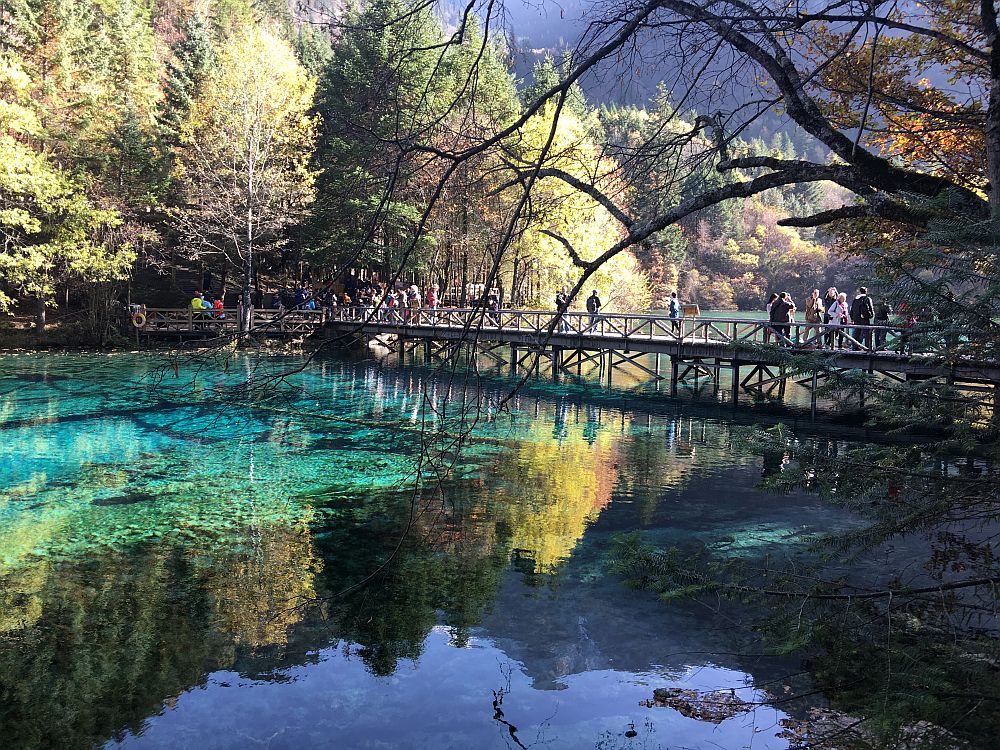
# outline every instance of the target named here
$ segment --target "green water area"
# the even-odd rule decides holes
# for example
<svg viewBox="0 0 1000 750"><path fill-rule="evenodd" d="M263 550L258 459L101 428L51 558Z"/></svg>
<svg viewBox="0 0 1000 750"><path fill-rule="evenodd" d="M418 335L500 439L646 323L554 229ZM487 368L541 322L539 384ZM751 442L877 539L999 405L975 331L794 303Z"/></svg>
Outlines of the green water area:
<svg viewBox="0 0 1000 750"><path fill-rule="evenodd" d="M504 404L510 383L333 358L306 363L283 357L183 358L175 363L150 354L40 355L0 356L0 748L510 748L783 748L779 709L768 706L715 723L645 704L655 688L730 689L748 701L763 697L762 688L801 668L795 660L763 656L736 613L629 589L609 571L609 552L617 535L637 530L656 545L706 545L721 555L797 554L815 532L853 523L814 495L760 492L762 460L732 440L734 423L667 403L656 409L621 404L608 391L582 385L530 386Z"/></svg>

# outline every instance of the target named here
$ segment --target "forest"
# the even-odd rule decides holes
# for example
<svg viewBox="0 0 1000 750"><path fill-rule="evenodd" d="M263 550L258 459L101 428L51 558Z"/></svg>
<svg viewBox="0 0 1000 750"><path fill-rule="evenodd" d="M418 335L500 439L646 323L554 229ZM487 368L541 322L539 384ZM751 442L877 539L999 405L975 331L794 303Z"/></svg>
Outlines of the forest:
<svg viewBox="0 0 1000 750"><path fill-rule="evenodd" d="M54 311L80 310L93 332L106 326L109 305L117 300L181 307L207 277L230 304L247 287L258 301L269 291L308 276L316 282L337 280L350 268L385 279L440 284L445 301L469 304L468 285L484 283L496 261L496 283L507 306L550 307L556 291L573 286L582 272L565 243L582 259L592 259L624 231L609 206L556 177L541 175L502 254L493 243L520 199L525 172L544 153L545 168L604 186L620 209L644 216L727 180L706 162L677 181L677 159L701 151L709 142L703 133L652 161L633 158L638 146L691 131L700 113L677 110L665 85L643 108L591 102L576 82L557 118L553 101L535 110L493 149L456 167L430 211L424 211L447 164L425 152L400 152L397 143L405 136L448 151L490 139L522 119L525 109L565 77L567 60L545 57L523 81L514 76L503 36L471 16L457 26L425 5L406 15L405 0L379 0L350 11L335 23L308 22L284 5L227 0L200 6L156 0L26 0L4 4L0 17L0 233L0 313L33 319L40 331ZM614 309L633 312L663 307L671 291L708 309L759 309L770 290L784 289L804 297L814 285L848 284L854 263L834 251L835 235L818 229L780 226L782 216L831 209L846 191L831 181L786 185L697 211L602 265L593 281ZM792 137L780 130L762 138L734 139L733 148L786 160L800 158Z"/></svg>

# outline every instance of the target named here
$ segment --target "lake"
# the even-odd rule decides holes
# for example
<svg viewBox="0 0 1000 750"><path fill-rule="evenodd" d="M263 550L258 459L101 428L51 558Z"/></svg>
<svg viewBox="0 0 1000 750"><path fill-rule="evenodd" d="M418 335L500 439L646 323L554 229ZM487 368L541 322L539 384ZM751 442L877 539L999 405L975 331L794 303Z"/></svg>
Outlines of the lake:
<svg viewBox="0 0 1000 750"><path fill-rule="evenodd" d="M585 384L530 383L510 401L509 381L330 357L307 362L291 357L184 358L175 363L151 354L83 355L33 354L0 358L0 746L12 748L511 748L783 748L782 711L767 706L714 724L645 703L656 688L725 689L752 703L802 671L796 657L766 656L736 603L715 608L629 589L608 569L615 538L637 530L657 545L700 545L725 558L804 555L814 533L853 526L858 520L810 493L766 493L757 487L768 465L739 438L740 427L729 413Z"/></svg>

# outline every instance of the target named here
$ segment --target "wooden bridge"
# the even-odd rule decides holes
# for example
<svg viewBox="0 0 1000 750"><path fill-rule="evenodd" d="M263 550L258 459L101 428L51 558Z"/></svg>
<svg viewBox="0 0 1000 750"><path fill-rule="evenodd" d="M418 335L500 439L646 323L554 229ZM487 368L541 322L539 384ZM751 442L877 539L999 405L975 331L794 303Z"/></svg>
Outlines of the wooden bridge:
<svg viewBox="0 0 1000 750"><path fill-rule="evenodd" d="M827 371L861 370L901 381L941 378L963 389L1000 394L1000 361L945 360L945 341L929 342L926 337L898 325L874 326L828 326L796 322L779 327L761 319L742 317L694 317L675 319L658 315L566 312L558 319L556 312L516 310L491 311L480 308L392 309L353 306L314 311L254 309L252 335L270 337L378 338L404 355L422 347L425 359L450 357L461 351L483 356L513 369L545 367L555 373L598 368L603 379L618 369L668 382L673 395L681 383L708 382L719 388L726 373L735 399L738 389L783 394L789 376L789 353L808 353L822 361ZM148 308L137 331L140 337L183 340L228 337L238 332L238 311ZM824 375L819 371L798 381L814 390Z"/></svg>
<svg viewBox="0 0 1000 750"><path fill-rule="evenodd" d="M902 326L829 326L797 322L778 327L760 319L700 317L673 319L658 315L565 313L558 320L555 312L467 309L376 310L370 307L346 307L327 312L324 327L325 337L379 337L402 354L422 346L425 359L450 356L463 348L515 369L530 366L539 370L543 361L555 373L596 365L609 380L614 369L627 369L655 379L669 379L671 393L676 395L678 384L705 378L719 387L723 373L731 374L730 386L735 400L738 389L768 391L773 388L783 393L788 376L788 353L807 353L820 359L828 370L859 370L902 381L939 378L964 389L1000 394L1000 362L965 359L944 364L944 342L933 345L923 336ZM798 382L815 389L821 372Z"/></svg>

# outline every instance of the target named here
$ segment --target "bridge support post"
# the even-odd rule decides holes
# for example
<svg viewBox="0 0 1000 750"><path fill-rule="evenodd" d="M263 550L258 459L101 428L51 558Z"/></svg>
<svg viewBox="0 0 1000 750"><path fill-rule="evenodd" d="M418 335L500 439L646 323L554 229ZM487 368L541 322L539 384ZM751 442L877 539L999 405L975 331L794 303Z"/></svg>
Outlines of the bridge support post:
<svg viewBox="0 0 1000 750"><path fill-rule="evenodd" d="M563 351L561 347L552 346L551 351L551 358L552 374L553 378L557 378L562 367L563 355Z"/></svg>
<svg viewBox="0 0 1000 750"><path fill-rule="evenodd" d="M677 355L671 355L671 374L670 393L671 397L677 397L678 369L679 365Z"/></svg>
<svg viewBox="0 0 1000 750"><path fill-rule="evenodd" d="M424 362L427 363L431 361L432 355L432 341L429 339L425 339L424 344Z"/></svg>
<svg viewBox="0 0 1000 750"><path fill-rule="evenodd" d="M518 351L516 345L511 344L510 350L511 354L510 364L511 374L516 374L518 365Z"/></svg>
<svg viewBox="0 0 1000 750"><path fill-rule="evenodd" d="M659 375L660 373L660 353L656 352L654 356L654 369L656 374Z"/></svg>

